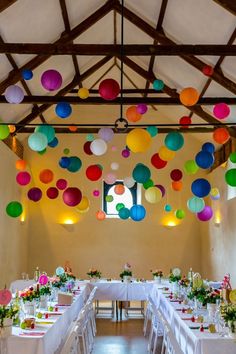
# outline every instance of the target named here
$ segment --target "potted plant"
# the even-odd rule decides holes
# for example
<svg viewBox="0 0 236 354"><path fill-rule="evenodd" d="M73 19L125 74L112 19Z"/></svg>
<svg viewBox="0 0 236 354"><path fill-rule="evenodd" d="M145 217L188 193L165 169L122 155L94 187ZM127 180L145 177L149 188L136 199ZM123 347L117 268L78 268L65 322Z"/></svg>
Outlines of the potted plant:
<svg viewBox="0 0 236 354"><path fill-rule="evenodd" d="M15 320L18 314L19 310L19 308L14 306L15 305L10 305L4 306L6 305L1 305L0 308L0 338L4 338L12 334L12 328L13 320Z"/></svg>
<svg viewBox="0 0 236 354"><path fill-rule="evenodd" d="M220 309L221 313L221 315L224 320L228 325L229 329L229 337L235 339L236 337L236 304L223 304L225 305L221 305Z"/></svg>
<svg viewBox="0 0 236 354"><path fill-rule="evenodd" d="M128 263L127 262L124 266L124 268L122 272L120 273L120 277L122 280L122 281L126 282L130 282L131 280L132 274L131 265Z"/></svg>
<svg viewBox="0 0 236 354"><path fill-rule="evenodd" d="M161 283L161 279L163 276L163 271L161 269L158 269L151 271L155 282L159 283L159 284Z"/></svg>
<svg viewBox="0 0 236 354"><path fill-rule="evenodd" d="M96 281L101 278L101 272L99 270L92 268L87 272L87 274L89 277L91 281Z"/></svg>

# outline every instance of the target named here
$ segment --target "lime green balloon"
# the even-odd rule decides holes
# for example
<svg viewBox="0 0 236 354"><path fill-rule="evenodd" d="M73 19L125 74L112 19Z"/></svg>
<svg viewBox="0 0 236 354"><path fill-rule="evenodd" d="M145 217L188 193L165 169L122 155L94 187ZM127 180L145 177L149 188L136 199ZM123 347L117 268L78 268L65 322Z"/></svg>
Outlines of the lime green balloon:
<svg viewBox="0 0 236 354"><path fill-rule="evenodd" d="M144 183L143 184L144 189L147 189L155 185L154 184L154 183L152 179L150 179Z"/></svg>
<svg viewBox="0 0 236 354"><path fill-rule="evenodd" d="M18 217L22 214L23 210L22 204L17 201L13 201L9 203L6 208L6 212L8 216L14 217Z"/></svg>
<svg viewBox="0 0 236 354"><path fill-rule="evenodd" d="M236 163L236 152L232 152L229 157L231 162L234 163Z"/></svg>
<svg viewBox="0 0 236 354"><path fill-rule="evenodd" d="M198 170L199 168L194 160L189 160L185 162L184 167L185 172L190 175L191 174L195 174Z"/></svg>
<svg viewBox="0 0 236 354"><path fill-rule="evenodd" d="M66 156L67 155L70 153L70 149L66 148L63 150L63 152Z"/></svg>
<svg viewBox="0 0 236 354"><path fill-rule="evenodd" d="M114 198L113 197L112 195L107 195L105 198L106 202L112 202Z"/></svg>
<svg viewBox="0 0 236 354"><path fill-rule="evenodd" d="M236 170L235 168L233 169L229 169L225 174L225 179L227 184L233 187L236 187Z"/></svg>
<svg viewBox="0 0 236 354"><path fill-rule="evenodd" d="M185 216L185 211L182 209L177 209L175 213L176 218L179 219L183 219Z"/></svg>
<svg viewBox="0 0 236 354"><path fill-rule="evenodd" d="M119 212L121 209L125 207L126 206L122 203L118 203L116 206L116 210Z"/></svg>
<svg viewBox="0 0 236 354"><path fill-rule="evenodd" d="M0 128L0 140L4 140L5 139L9 136L10 132L8 125L1 125Z"/></svg>

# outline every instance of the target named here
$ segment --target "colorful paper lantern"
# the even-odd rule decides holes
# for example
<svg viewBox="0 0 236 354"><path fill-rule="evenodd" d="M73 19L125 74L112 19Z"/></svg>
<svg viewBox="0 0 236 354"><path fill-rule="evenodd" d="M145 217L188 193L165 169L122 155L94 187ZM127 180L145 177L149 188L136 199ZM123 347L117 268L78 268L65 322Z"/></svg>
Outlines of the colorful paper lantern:
<svg viewBox="0 0 236 354"><path fill-rule="evenodd" d="M59 166L62 168L68 168L68 167L70 164L70 158L66 156L62 156L59 161Z"/></svg>
<svg viewBox="0 0 236 354"><path fill-rule="evenodd" d="M47 138L44 134L37 132L32 134L31 134L28 139L28 144L31 149L31 150L36 151L42 151L47 147L48 143Z"/></svg>
<svg viewBox="0 0 236 354"><path fill-rule="evenodd" d="M82 165L82 163L81 159L76 156L71 156L70 158L70 162L67 168L67 169L69 172L73 172L74 173L79 171Z"/></svg>
<svg viewBox="0 0 236 354"><path fill-rule="evenodd" d="M10 134L10 130L8 126L9 125L0 125L0 140L2 140L6 139L9 135Z"/></svg>
<svg viewBox="0 0 236 354"><path fill-rule="evenodd" d="M98 132L98 134L99 138L105 141L105 142L109 142L112 141L112 140L114 136L114 132L112 128L111 128L103 127L105 128L100 128Z"/></svg>
<svg viewBox="0 0 236 354"><path fill-rule="evenodd" d="M126 144L129 149L134 153L143 152L147 151L151 144L151 137L149 133L145 130L140 128L136 128L132 130L126 135Z"/></svg>
<svg viewBox="0 0 236 354"><path fill-rule="evenodd" d="M215 105L213 109L213 113L216 118L219 119L223 120L224 119L228 117L230 113L230 108L227 104L223 103L219 103Z"/></svg>
<svg viewBox="0 0 236 354"><path fill-rule="evenodd" d="M230 139L230 135L227 129L225 128L217 128L213 133L213 137L214 141L220 144L224 144Z"/></svg>
<svg viewBox="0 0 236 354"><path fill-rule="evenodd" d="M24 92L21 87L20 87L16 85L11 85L9 86L8 86L5 92L5 98L8 103L14 104L18 104L22 102L24 98Z"/></svg>
<svg viewBox="0 0 236 354"><path fill-rule="evenodd" d="M147 189L154 186L154 183L152 179L150 179L144 183L143 184L143 188L146 189Z"/></svg>
<svg viewBox="0 0 236 354"><path fill-rule="evenodd" d="M100 191L98 190L94 190L93 193L94 198L95 197L99 197L100 193Z"/></svg>
<svg viewBox="0 0 236 354"><path fill-rule="evenodd" d="M114 199L112 195L107 195L105 198L106 202L110 203L110 201L111 203Z"/></svg>
<svg viewBox="0 0 236 354"><path fill-rule="evenodd" d="M96 216L97 220L102 221L106 218L106 213L104 211L100 210L96 212Z"/></svg>
<svg viewBox="0 0 236 354"><path fill-rule="evenodd" d="M54 172L53 174L52 170L48 169L45 169L41 171L39 175L39 178L42 183L47 184L53 181L54 176Z"/></svg>
<svg viewBox="0 0 236 354"><path fill-rule="evenodd" d="M138 104L136 108L137 108L137 112L142 115L146 113L148 109L147 105L145 104Z"/></svg>
<svg viewBox="0 0 236 354"><path fill-rule="evenodd" d="M158 169L162 169L163 168L167 165L167 161L162 160L159 155L160 154L156 153L151 157L151 162L154 167Z"/></svg>
<svg viewBox="0 0 236 354"><path fill-rule="evenodd" d="M124 203L117 203L116 205L116 209L118 212L123 208L125 207Z"/></svg>
<svg viewBox="0 0 236 354"><path fill-rule="evenodd" d="M9 131L10 133L14 133L16 130L16 126L14 125L8 125Z"/></svg>
<svg viewBox="0 0 236 354"><path fill-rule="evenodd" d="M19 172L16 177L16 180L19 185L24 186L30 183L31 179L31 175L26 171L21 171L23 172Z"/></svg>
<svg viewBox="0 0 236 354"><path fill-rule="evenodd" d="M56 106L55 111L58 117L62 118L65 119L63 118L68 118L71 114L72 113L72 109L69 103L65 102L59 102Z"/></svg>
<svg viewBox="0 0 236 354"><path fill-rule="evenodd" d="M78 91L78 96L82 99L87 99L89 96L89 91L88 89L83 87L84 88L80 88Z"/></svg>
<svg viewBox="0 0 236 354"><path fill-rule="evenodd" d="M185 211L182 209L177 209L175 212L175 214L176 218L181 220L182 219L185 217Z"/></svg>
<svg viewBox="0 0 236 354"><path fill-rule="evenodd" d="M201 212L204 208L205 207L205 203L204 199L197 197L193 197L189 199L188 198L187 205L188 208L191 212L196 213Z"/></svg>
<svg viewBox="0 0 236 354"><path fill-rule="evenodd" d="M162 160L167 162L172 160L175 156L176 152L169 149L165 146L161 146L158 153L159 154L159 158Z"/></svg>
<svg viewBox="0 0 236 354"><path fill-rule="evenodd" d="M207 76L212 76L213 72L214 74L214 69L213 67L209 65L205 65L202 70L203 74Z"/></svg>
<svg viewBox="0 0 236 354"><path fill-rule="evenodd" d="M100 156L105 154L107 150L107 146L106 142L102 139L96 139L91 142L90 148L93 154L97 156Z"/></svg>
<svg viewBox="0 0 236 354"><path fill-rule="evenodd" d="M112 164L111 162L111 169L115 171L119 169L119 164L117 162L113 162Z"/></svg>
<svg viewBox="0 0 236 354"><path fill-rule="evenodd" d="M127 158L130 156L130 151L127 149L123 149L121 153L122 157Z"/></svg>
<svg viewBox="0 0 236 354"><path fill-rule="evenodd" d="M202 211L198 213L197 214L198 219L201 221L208 221L212 218L213 214L212 208L211 207L206 205Z"/></svg>
<svg viewBox="0 0 236 354"><path fill-rule="evenodd" d="M48 143L52 142L55 137L55 130L52 126L45 124L44 125L38 126L35 128L34 132L38 132L44 134L47 138Z"/></svg>
<svg viewBox="0 0 236 354"><path fill-rule="evenodd" d="M120 218L121 219L125 220L129 218L130 216L130 211L129 209L124 207L125 208L121 208L118 213L118 214Z"/></svg>
<svg viewBox="0 0 236 354"><path fill-rule="evenodd" d="M24 80L28 80L32 79L33 75L33 72L29 69L24 69L21 71L22 77Z"/></svg>
<svg viewBox="0 0 236 354"><path fill-rule="evenodd" d="M195 161L198 166L203 169L207 169L211 167L214 163L214 155L210 153L207 151L201 151L198 153L197 154L195 158Z"/></svg>
<svg viewBox="0 0 236 354"><path fill-rule="evenodd" d="M92 181L96 181L101 178L102 174L102 172L101 168L97 165L91 165L87 167L86 171L86 175L88 179Z"/></svg>
<svg viewBox="0 0 236 354"><path fill-rule="evenodd" d="M42 193L41 189L38 188L38 187L34 187L30 189L27 194L29 200L36 202L38 202L42 197Z"/></svg>
<svg viewBox="0 0 236 354"><path fill-rule="evenodd" d="M84 152L88 155L93 155L93 154L90 148L91 143L92 142L89 141L85 142L85 143L83 147Z"/></svg>
<svg viewBox="0 0 236 354"><path fill-rule="evenodd" d="M159 202L162 198L162 194L159 188L153 187L151 187L146 190L145 191L145 197L146 201L147 201L152 204L155 204Z"/></svg>
<svg viewBox="0 0 236 354"><path fill-rule="evenodd" d="M166 192L165 187L163 185L157 184L154 186L160 190L162 194L162 198L163 198Z"/></svg>
<svg viewBox="0 0 236 354"><path fill-rule="evenodd" d="M7 215L16 218L14 217L19 217L22 213L23 212L23 208L21 204L17 201L13 201L11 202L7 205L6 210Z"/></svg>
<svg viewBox="0 0 236 354"><path fill-rule="evenodd" d="M218 188L215 187L211 189L210 194L211 199L216 200L218 200L220 197L220 193Z"/></svg>
<svg viewBox="0 0 236 354"><path fill-rule="evenodd" d="M157 79L153 81L153 89L157 91L162 91L164 87L164 82L162 80L158 79Z"/></svg>
<svg viewBox="0 0 236 354"><path fill-rule="evenodd" d="M192 182L191 189L193 194L198 197L201 198L205 197L210 193L211 187L210 183L205 179L204 178L200 178L198 179L197 179Z"/></svg>
<svg viewBox="0 0 236 354"><path fill-rule="evenodd" d="M234 167L233 169L229 169L225 174L225 177L226 183L232 187L236 187L236 170Z"/></svg>
<svg viewBox="0 0 236 354"><path fill-rule="evenodd" d="M182 175L183 175L181 170L177 169L175 169L171 171L170 176L173 181L178 181L182 179Z"/></svg>
<svg viewBox="0 0 236 354"><path fill-rule="evenodd" d="M62 77L60 73L57 70L51 69L44 72L41 77L41 83L45 90L46 89L48 91L53 91L57 90L61 87L62 83Z"/></svg>
<svg viewBox="0 0 236 354"><path fill-rule="evenodd" d="M128 108L127 108L126 112L126 116L127 120L131 122L135 122L139 121L142 117L141 113L139 112L138 111L136 106L132 106Z"/></svg>
<svg viewBox="0 0 236 354"><path fill-rule="evenodd" d="M120 91L120 87L118 82L113 79L106 79L102 81L99 86L99 93L102 98L106 100L113 100L119 95Z"/></svg>
<svg viewBox="0 0 236 354"><path fill-rule="evenodd" d="M124 194L125 190L125 186L122 184L117 184L114 189L115 194L120 195Z"/></svg>
<svg viewBox="0 0 236 354"><path fill-rule="evenodd" d="M198 92L195 88L190 87L183 89L180 93L179 98L181 103L186 106L191 106L195 105L198 101L199 97L199 93Z"/></svg>
<svg viewBox="0 0 236 354"><path fill-rule="evenodd" d="M152 136L150 137L155 137L158 133L158 128L154 126L149 126L146 128L147 132Z"/></svg>
<svg viewBox="0 0 236 354"><path fill-rule="evenodd" d="M172 182L171 186L174 191L181 191L183 186L183 185L182 181L172 181Z"/></svg>
<svg viewBox="0 0 236 354"><path fill-rule="evenodd" d="M184 164L184 170L186 173L186 174L190 175L194 174L198 171L199 167L198 166L194 160L187 160Z"/></svg>
<svg viewBox="0 0 236 354"><path fill-rule="evenodd" d="M56 199L58 197L59 193L58 189L54 187L49 187L46 192L48 198L51 199Z"/></svg>
<svg viewBox="0 0 236 354"><path fill-rule="evenodd" d="M171 205L167 204L166 204L164 208L164 209L166 212L170 212L172 209Z"/></svg>
<svg viewBox="0 0 236 354"><path fill-rule="evenodd" d="M71 207L77 206L80 202L82 198L82 194L80 190L76 187L69 187L65 190L64 191L62 197L65 204Z"/></svg>
<svg viewBox="0 0 236 354"><path fill-rule="evenodd" d="M215 148L214 144L211 143L211 142L207 142L203 144L202 147L202 151L206 151L210 153L210 154L214 154L215 150Z"/></svg>
<svg viewBox="0 0 236 354"><path fill-rule="evenodd" d="M123 180L124 185L128 188L132 188L134 186L135 182L135 180L131 177L125 177Z"/></svg>
<svg viewBox="0 0 236 354"><path fill-rule="evenodd" d="M177 151L181 149L184 144L184 139L182 134L178 132L169 132L165 138L165 142L164 140L165 145L169 150L173 151Z"/></svg>
<svg viewBox="0 0 236 354"><path fill-rule="evenodd" d="M77 132L78 128L76 125L70 125L68 128L70 132Z"/></svg>
<svg viewBox="0 0 236 354"><path fill-rule="evenodd" d="M132 220L137 221L137 222L142 220L144 219L146 215L146 211L144 207L142 205L136 204L138 205L133 205L130 210L130 216Z"/></svg>
<svg viewBox="0 0 236 354"><path fill-rule="evenodd" d="M132 175L133 179L138 183L142 183L142 184L149 180L151 176L151 173L149 168L143 164L142 163L138 163L133 170Z"/></svg>
<svg viewBox="0 0 236 354"><path fill-rule="evenodd" d="M54 137L54 139L49 143L48 144L49 147L53 148L57 146L59 142L57 138L58 137Z"/></svg>
<svg viewBox="0 0 236 354"><path fill-rule="evenodd" d="M15 164L16 169L19 170L24 170L26 168L27 164L25 160L21 159L19 160L17 160Z"/></svg>
<svg viewBox="0 0 236 354"><path fill-rule="evenodd" d="M67 181L64 179L58 179L56 183L56 187L60 190L62 190L66 189L67 185Z"/></svg>
<svg viewBox="0 0 236 354"><path fill-rule="evenodd" d="M192 122L191 117L187 116L184 116L180 118L179 123L183 128L188 128L189 126L189 124L190 126Z"/></svg>
<svg viewBox="0 0 236 354"><path fill-rule="evenodd" d="M107 184L111 185L115 183L117 179L116 175L113 173L109 173L105 176L104 180Z"/></svg>
<svg viewBox="0 0 236 354"><path fill-rule="evenodd" d="M77 209L79 212L83 212L89 208L90 204L90 203L89 199L85 196L83 196L80 202L77 207Z"/></svg>
<svg viewBox="0 0 236 354"><path fill-rule="evenodd" d="M229 157L229 158L232 163L236 163L236 152L232 152Z"/></svg>

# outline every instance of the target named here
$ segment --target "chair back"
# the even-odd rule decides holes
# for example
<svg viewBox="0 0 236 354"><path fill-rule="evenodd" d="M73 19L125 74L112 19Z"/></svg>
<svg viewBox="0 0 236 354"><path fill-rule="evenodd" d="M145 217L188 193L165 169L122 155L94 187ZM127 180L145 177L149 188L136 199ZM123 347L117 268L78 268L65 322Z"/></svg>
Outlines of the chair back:
<svg viewBox="0 0 236 354"><path fill-rule="evenodd" d="M78 326L76 323L72 328L60 352L60 354L77 354L80 352L79 349L78 339L77 335L78 331Z"/></svg>

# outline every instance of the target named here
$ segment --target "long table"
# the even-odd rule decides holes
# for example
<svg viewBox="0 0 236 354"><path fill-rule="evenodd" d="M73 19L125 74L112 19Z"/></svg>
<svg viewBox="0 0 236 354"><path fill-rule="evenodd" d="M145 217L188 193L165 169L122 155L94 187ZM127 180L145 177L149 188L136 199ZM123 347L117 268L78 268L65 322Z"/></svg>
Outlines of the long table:
<svg viewBox="0 0 236 354"><path fill-rule="evenodd" d="M13 331L11 336L7 338L6 342L7 350L7 354L54 354L60 346L64 339L73 320L75 320L84 304L86 298L89 291L88 285L82 285L79 294L75 296L74 302L69 306L58 306L58 312L52 313L45 311L49 313L49 319L36 319L36 326L34 330L23 330L18 327L13 327ZM57 303L50 303L55 306Z"/></svg>
<svg viewBox="0 0 236 354"><path fill-rule="evenodd" d="M210 333L208 329L205 329L203 333L198 329L201 325L198 323L193 323L191 320L192 314L188 314L181 312L182 308L186 308L186 305L181 304L177 301L169 298L169 292L159 288L156 284L151 291L151 296L156 306L161 311L173 330L176 338L184 354L236 354L236 342L232 339L220 336L219 333ZM202 324L207 327L208 323ZM197 327L194 329L191 327Z"/></svg>

